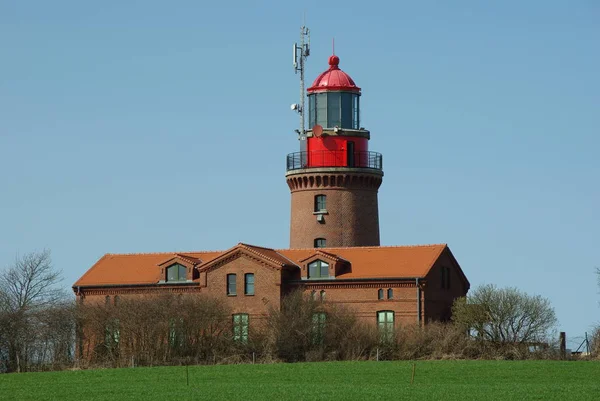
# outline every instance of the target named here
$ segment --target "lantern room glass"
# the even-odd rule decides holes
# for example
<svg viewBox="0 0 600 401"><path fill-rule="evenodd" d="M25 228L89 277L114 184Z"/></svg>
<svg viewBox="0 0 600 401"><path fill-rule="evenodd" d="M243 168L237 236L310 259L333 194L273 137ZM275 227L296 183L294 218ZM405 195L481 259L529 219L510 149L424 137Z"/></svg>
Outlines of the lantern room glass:
<svg viewBox="0 0 600 401"><path fill-rule="evenodd" d="M337 127L349 129L359 129L359 94L348 92L325 92L321 93L308 94L309 106L309 127L311 128L318 124L326 128L332 128Z"/></svg>

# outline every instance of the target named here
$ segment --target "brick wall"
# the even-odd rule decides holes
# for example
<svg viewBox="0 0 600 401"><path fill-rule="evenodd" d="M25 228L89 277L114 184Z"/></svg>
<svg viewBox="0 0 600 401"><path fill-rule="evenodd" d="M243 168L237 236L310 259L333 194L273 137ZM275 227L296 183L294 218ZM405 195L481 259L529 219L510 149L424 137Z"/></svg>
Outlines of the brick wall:
<svg viewBox="0 0 600 401"><path fill-rule="evenodd" d="M211 270L206 274L206 288L203 288L203 292L226 303L231 309L233 313L248 313L251 321L264 319L268 314L270 308L279 309L281 296L281 271L242 254L241 256ZM254 273L254 295L244 295L244 277L245 273ZM236 274L237 296L227 296L227 274Z"/></svg>
<svg viewBox="0 0 600 401"><path fill-rule="evenodd" d="M440 256L426 277L425 302L427 313L425 317L426 321L448 321L451 317L451 308L455 299L466 295L468 290L462 278L458 267L453 258L446 249ZM442 288L442 270L445 266L449 268L449 288Z"/></svg>
<svg viewBox="0 0 600 401"><path fill-rule="evenodd" d="M325 291L325 302L340 305L352 311L360 319L366 323L375 325L377 321L377 311L393 311L395 316L395 324L399 326L417 323L417 289L414 283L400 282L392 283L388 282L363 284L349 284L343 283L329 284L312 283L308 281L299 285L307 295L315 291L315 296L320 299L321 291ZM378 300L378 289L383 289L384 299ZM388 288L393 290L393 298L388 300L387 293Z"/></svg>
<svg viewBox="0 0 600 401"><path fill-rule="evenodd" d="M371 175L363 172L354 174L347 172L340 174L329 176L322 172L316 173L296 174L288 177L288 184L291 190L291 207L290 248L313 248L315 238L325 238L327 247L375 246L380 245L378 210L378 189L381 182L381 176L376 174ZM316 195L326 195L327 202L326 206L327 212L324 216L324 222L318 222L314 208Z"/></svg>

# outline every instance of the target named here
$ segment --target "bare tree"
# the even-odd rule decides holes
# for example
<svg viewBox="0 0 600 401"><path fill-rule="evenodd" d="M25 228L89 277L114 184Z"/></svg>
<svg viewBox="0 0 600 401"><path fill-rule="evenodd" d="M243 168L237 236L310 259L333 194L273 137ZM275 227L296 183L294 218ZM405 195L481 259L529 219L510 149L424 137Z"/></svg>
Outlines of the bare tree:
<svg viewBox="0 0 600 401"><path fill-rule="evenodd" d="M453 320L455 324L473 334L476 338L497 344L525 344L547 342L549 332L557 323L555 313L548 300L540 296L531 296L515 288L506 288L500 289L492 285L484 285L477 288L466 298L462 298L456 301L453 307Z"/></svg>
<svg viewBox="0 0 600 401"><path fill-rule="evenodd" d="M4 354L6 370L20 372L26 368L31 359L43 357L44 353L40 350L44 348L39 342L47 316L46 312L57 308L63 303L67 302L66 294L59 286L61 279L60 272L53 268L49 250L44 250L40 252L32 252L16 258L15 263L0 273L0 355Z"/></svg>

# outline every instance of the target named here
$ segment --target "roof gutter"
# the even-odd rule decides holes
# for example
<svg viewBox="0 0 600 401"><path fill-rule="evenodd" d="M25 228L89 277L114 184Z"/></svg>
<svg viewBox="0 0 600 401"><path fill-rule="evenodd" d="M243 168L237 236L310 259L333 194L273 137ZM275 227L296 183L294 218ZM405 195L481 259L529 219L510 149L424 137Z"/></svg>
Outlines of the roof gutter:
<svg viewBox="0 0 600 401"><path fill-rule="evenodd" d="M362 282L399 281L414 281L418 282L424 277L401 277L391 278L385 277L387 278L357 278L335 279L314 279L294 280L290 280L286 282L292 284L303 283L328 283L351 282Z"/></svg>

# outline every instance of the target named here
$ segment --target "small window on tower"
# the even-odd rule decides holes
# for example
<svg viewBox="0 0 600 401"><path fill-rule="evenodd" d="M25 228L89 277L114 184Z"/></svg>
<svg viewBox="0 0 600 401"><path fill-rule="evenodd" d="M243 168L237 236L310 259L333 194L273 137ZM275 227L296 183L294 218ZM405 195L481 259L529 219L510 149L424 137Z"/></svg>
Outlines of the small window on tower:
<svg viewBox="0 0 600 401"><path fill-rule="evenodd" d="M324 238L316 238L314 241L314 247L317 248L325 248L326 246L326 239Z"/></svg>
<svg viewBox="0 0 600 401"><path fill-rule="evenodd" d="M315 198L314 212L326 212L326 195L316 195Z"/></svg>

